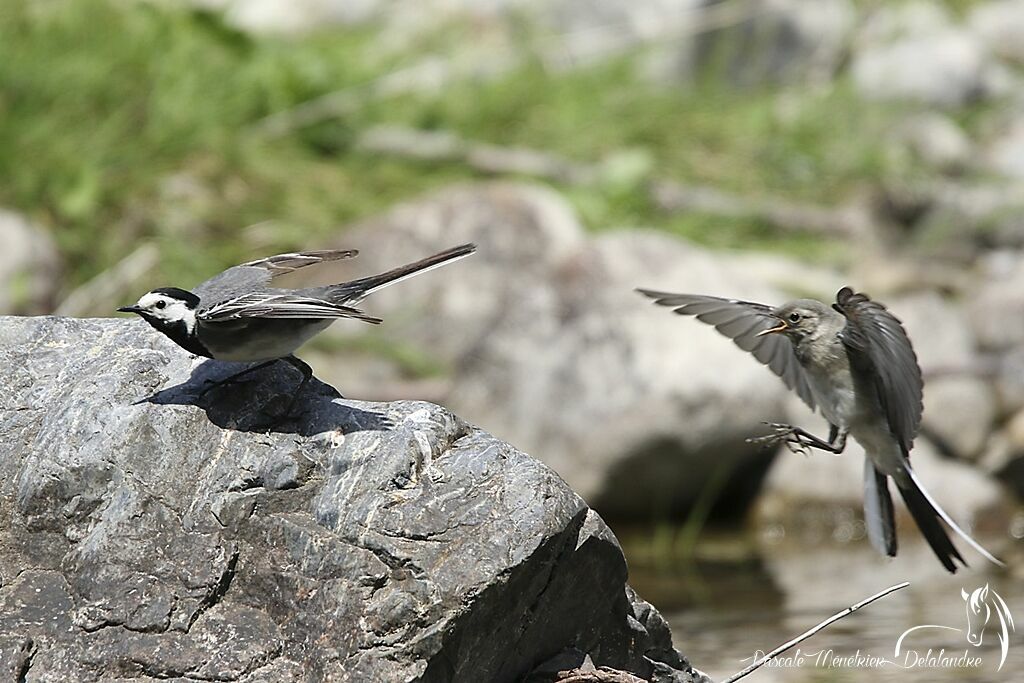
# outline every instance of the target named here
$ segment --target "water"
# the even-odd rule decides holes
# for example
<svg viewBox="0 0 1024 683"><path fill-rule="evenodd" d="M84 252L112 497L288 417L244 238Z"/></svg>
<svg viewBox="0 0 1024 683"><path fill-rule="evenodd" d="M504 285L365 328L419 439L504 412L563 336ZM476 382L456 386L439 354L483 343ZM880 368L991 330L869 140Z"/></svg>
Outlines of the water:
<svg viewBox="0 0 1024 683"><path fill-rule="evenodd" d="M965 555L972 566L953 575L946 573L923 544L905 540L895 561L879 556L867 544L787 543L753 547L749 540L735 538L700 541L701 560L683 563L664 559L664 553L652 552L650 540L631 540L627 532L625 546L630 562L630 582L644 597L655 604L671 625L676 646L713 680L719 681L744 668L758 651L769 651L846 607L899 582L910 581L911 585L847 616L789 651L783 665L763 668L743 679L744 683L803 682L861 683L890 680L908 683L1000 683L1024 681L1024 579L987 565L975 555ZM980 647L971 646L966 639L967 607L960 590L970 592L986 584L1002 597L1017 620L1017 631L1009 633L1008 652L1000 670L999 618L992 612ZM905 636L900 656L894 654L897 639L908 629L922 624L950 627L917 629ZM942 653L946 658L969 657L960 662L935 661ZM988 546L999 550L1001 544L989 541Z"/></svg>

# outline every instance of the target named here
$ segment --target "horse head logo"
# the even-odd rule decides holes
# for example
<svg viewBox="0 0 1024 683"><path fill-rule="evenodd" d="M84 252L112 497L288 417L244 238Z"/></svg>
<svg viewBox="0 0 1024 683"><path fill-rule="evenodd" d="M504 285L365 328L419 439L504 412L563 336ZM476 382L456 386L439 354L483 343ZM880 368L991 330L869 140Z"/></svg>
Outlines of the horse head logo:
<svg viewBox="0 0 1024 683"><path fill-rule="evenodd" d="M987 584L969 593L961 588L961 595L966 604L967 627L966 632L968 642L974 646L980 646L983 640L984 632L989 623L993 613L997 616L999 623L999 630L997 635L1001 648L1000 670L1006 658L1009 645L1009 633L1015 630L1012 616L1005 602L997 592L993 590Z"/></svg>
<svg viewBox="0 0 1024 683"><path fill-rule="evenodd" d="M994 613L998 622L997 637L1000 645L1001 659L997 670L1001 670L1008 653L1010 632L1015 630L1013 619L1008 606L998 593L987 585L969 592L961 588L961 596L966 603L967 627L965 631L969 644L976 647L982 645L984 633L990 622L995 626L995 621L991 619ZM921 629L941 629L958 632L962 629L949 626L933 624L925 624L909 628L897 639L894 653L898 658L902 651L904 639L910 634Z"/></svg>

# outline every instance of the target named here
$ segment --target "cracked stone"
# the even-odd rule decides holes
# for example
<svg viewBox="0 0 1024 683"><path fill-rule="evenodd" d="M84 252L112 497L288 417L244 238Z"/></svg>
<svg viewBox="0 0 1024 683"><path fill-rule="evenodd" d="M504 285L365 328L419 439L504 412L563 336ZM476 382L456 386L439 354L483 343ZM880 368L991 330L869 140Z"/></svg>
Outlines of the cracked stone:
<svg viewBox="0 0 1024 683"><path fill-rule="evenodd" d="M0 317L0 384L9 388L3 400L26 410L0 412L0 577L0 674L12 679L91 681L142 677L221 681L509 682L523 680L533 668L572 647L593 661L650 680L699 680L676 649L663 619L628 588L622 550L604 522L549 468L438 406L416 402L372 403L341 399L332 388L312 380L296 402L294 419L271 433L256 429L263 404L295 387L289 368L269 367L244 385L200 396L204 381L233 371L225 364L192 358L139 321Z"/></svg>

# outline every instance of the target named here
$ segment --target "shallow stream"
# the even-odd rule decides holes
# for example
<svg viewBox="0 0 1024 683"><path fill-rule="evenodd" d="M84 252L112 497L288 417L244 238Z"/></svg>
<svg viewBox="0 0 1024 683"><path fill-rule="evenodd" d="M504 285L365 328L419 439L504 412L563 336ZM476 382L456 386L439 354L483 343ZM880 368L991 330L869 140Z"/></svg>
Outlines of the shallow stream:
<svg viewBox="0 0 1024 683"><path fill-rule="evenodd" d="M747 539L720 537L699 542L701 560L683 562L651 551L650 537L642 540L622 534L630 566L630 583L669 620L677 647L716 682L744 668L759 651L768 651L850 605L904 580L912 584L850 615L795 647L773 666L760 669L743 679L743 683L804 682L865 683L879 681L914 683L1016 683L1024 681L1024 578L989 568L976 554L965 555L972 566L953 575L946 573L923 544L906 538L895 561L880 557L865 543L807 545L796 540L752 547ZM960 591L970 593L988 584L990 590L980 606L990 608L980 647L969 643L966 636L968 606ZM998 593L1017 622L1017 631L1009 630L1005 659L999 642L1003 631L994 595ZM908 629L920 626L904 636L899 656L895 652L897 641ZM999 551L999 542L982 543Z"/></svg>

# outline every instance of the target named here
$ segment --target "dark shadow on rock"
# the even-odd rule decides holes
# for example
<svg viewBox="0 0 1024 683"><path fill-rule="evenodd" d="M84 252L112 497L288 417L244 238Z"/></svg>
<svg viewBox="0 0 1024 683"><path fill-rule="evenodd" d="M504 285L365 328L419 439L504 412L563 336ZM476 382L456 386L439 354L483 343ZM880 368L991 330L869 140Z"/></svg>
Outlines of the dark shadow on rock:
<svg viewBox="0 0 1024 683"><path fill-rule="evenodd" d="M283 415L295 390L301 381L301 375L287 363L280 362L261 369L236 381L217 384L245 369L246 365L209 360L195 368L187 381L161 390L137 402L159 405L193 405L204 410L211 422L222 428L245 432L293 433L307 437L334 430L347 434L359 431L384 431L394 427L386 414L361 409L338 401L342 396L335 388L313 377L305 386L287 415Z"/></svg>

